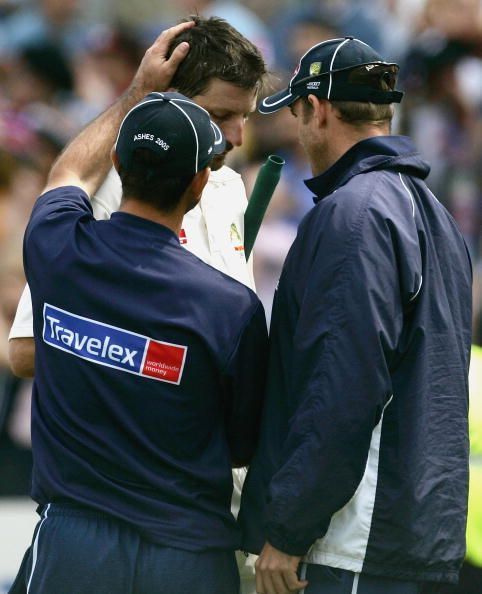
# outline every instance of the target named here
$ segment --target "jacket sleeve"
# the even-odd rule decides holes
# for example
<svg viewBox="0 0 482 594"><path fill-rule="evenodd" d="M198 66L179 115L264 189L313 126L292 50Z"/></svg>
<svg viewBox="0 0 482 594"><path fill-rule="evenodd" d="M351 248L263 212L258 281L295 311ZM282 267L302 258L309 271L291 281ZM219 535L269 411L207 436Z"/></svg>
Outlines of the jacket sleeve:
<svg viewBox="0 0 482 594"><path fill-rule="evenodd" d="M268 541L278 549L292 555L304 555L312 544L326 533L333 514L346 505L356 492L364 474L373 431L380 419L384 407L392 396L390 368L395 362L404 317L421 286L421 257L414 220L408 207L398 221L390 220L376 208L363 207L348 233L341 232L336 213L324 236L318 242L309 271L309 279L299 302L299 314L294 339L294 358L286 363L291 378L289 391L290 421L279 467L270 484L265 512L265 534Z"/></svg>
<svg viewBox="0 0 482 594"><path fill-rule="evenodd" d="M253 456L258 440L261 415L264 397L267 361L268 341L265 315L263 307L259 301L257 307L242 332L239 340L230 358L225 375L225 386L224 415L227 438L231 454L233 468L248 465Z"/></svg>

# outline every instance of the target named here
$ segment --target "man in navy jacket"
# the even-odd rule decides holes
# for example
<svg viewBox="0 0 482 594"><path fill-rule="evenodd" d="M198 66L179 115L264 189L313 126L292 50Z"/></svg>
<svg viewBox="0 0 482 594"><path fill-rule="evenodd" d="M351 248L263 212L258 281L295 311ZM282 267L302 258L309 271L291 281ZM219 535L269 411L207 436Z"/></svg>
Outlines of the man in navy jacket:
<svg viewBox="0 0 482 594"><path fill-rule="evenodd" d="M262 553L257 563L257 587L259 594L283 594L305 587L306 594L350 592L354 594L416 593L434 587L435 582L455 582L464 555L467 490L468 439L467 434L467 381L471 332L471 265L464 241L453 220L423 182L429 171L408 138L389 135L394 103L403 97L395 88L398 65L385 63L369 46L351 37L321 42L304 55L287 89L264 100L259 111L269 113L288 105L297 121L299 137L316 177L305 182L315 195L315 206L303 220L283 268L273 307L267 394L260 445L249 472L241 508L245 550Z"/></svg>

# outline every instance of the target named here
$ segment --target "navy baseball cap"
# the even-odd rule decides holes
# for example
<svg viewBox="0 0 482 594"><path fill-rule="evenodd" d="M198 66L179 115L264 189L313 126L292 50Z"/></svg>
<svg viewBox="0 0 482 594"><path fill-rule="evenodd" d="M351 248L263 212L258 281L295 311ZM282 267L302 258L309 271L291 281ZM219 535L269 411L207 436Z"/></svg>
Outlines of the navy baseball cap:
<svg viewBox="0 0 482 594"><path fill-rule="evenodd" d="M403 96L402 92L395 90L395 86L399 69L397 64L383 62L378 53L365 43L352 37L345 37L322 42L314 46L303 55L287 88L264 99L259 107L259 111L264 114L271 113L291 104L301 97L313 94L318 97L334 101L352 101L371 102L379 104L399 103Z"/></svg>
<svg viewBox="0 0 482 594"><path fill-rule="evenodd" d="M161 93L153 92L148 95L128 112L119 129L115 148L121 167L128 169L134 152L138 148L149 149L164 158L166 169L171 176L192 176L209 165L213 157L224 152L226 145L224 137L219 127L212 121L208 112L180 93L170 92Z"/></svg>

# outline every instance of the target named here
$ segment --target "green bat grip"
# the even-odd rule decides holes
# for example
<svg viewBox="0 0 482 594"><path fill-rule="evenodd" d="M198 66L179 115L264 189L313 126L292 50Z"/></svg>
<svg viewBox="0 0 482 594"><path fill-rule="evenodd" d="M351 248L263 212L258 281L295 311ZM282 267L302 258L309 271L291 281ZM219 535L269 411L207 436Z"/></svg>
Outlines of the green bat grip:
<svg viewBox="0 0 482 594"><path fill-rule="evenodd" d="M248 260L254 244L265 213L281 175L281 170L286 161L277 155L270 155L266 161L261 167L257 176L253 190L244 217L244 244L246 261Z"/></svg>

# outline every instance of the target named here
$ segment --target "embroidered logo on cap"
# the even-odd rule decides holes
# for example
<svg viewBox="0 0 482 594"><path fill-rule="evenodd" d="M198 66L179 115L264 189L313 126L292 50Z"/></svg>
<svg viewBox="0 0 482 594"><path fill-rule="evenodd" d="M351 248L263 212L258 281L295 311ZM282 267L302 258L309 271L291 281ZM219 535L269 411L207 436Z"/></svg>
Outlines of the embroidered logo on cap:
<svg viewBox="0 0 482 594"><path fill-rule="evenodd" d="M310 64L309 74L310 76L314 76L320 74L322 65L322 62L314 62Z"/></svg>
<svg viewBox="0 0 482 594"><path fill-rule="evenodd" d="M122 371L161 381L180 385L188 347L154 340L148 337L77 315L45 303L43 313L43 341L51 346L88 361Z"/></svg>

